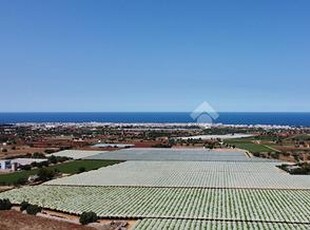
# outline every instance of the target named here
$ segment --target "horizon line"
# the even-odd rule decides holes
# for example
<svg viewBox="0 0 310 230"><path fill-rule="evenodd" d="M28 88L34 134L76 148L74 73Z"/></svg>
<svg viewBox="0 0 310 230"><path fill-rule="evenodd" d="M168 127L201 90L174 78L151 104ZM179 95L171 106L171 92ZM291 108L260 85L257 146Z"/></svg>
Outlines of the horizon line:
<svg viewBox="0 0 310 230"><path fill-rule="evenodd" d="M11 113L192 113L192 111L17 111L9 112L5 111L5 112L0 111L0 114ZM310 111L217 111L217 113L310 113Z"/></svg>

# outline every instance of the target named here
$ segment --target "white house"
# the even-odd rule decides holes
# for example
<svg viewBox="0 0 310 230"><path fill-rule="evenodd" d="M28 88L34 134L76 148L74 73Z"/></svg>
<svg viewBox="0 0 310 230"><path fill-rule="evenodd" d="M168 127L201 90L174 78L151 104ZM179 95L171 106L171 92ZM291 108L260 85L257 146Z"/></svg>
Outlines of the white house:
<svg viewBox="0 0 310 230"><path fill-rule="evenodd" d="M28 165L32 163L33 162L37 162L37 163L45 161L47 161L47 159L43 159L27 158L14 158L16 159L2 160L0 162L0 170L9 170L16 171L18 166L23 165Z"/></svg>
<svg viewBox="0 0 310 230"><path fill-rule="evenodd" d="M0 170L6 170L11 169L12 165L11 164L11 160L1 160L0 163Z"/></svg>

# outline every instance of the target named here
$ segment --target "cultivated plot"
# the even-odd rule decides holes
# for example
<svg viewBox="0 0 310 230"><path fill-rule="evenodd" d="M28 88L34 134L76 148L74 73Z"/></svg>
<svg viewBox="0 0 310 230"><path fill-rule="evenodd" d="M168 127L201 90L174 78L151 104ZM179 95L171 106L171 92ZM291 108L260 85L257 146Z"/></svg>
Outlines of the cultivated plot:
<svg viewBox="0 0 310 230"><path fill-rule="evenodd" d="M63 157L67 157L75 159L81 159L85 158L99 154L103 153L106 151L101 151L83 150L65 150L58 152L51 154L51 155Z"/></svg>
<svg viewBox="0 0 310 230"><path fill-rule="evenodd" d="M310 224L300 224L278 223L254 222L248 222L218 221L195 220L175 219L148 219L150 218L138 221L133 230L152 230L156 229L165 230L185 230L192 229L215 230L237 230L239 229L256 230L310 230Z"/></svg>
<svg viewBox="0 0 310 230"><path fill-rule="evenodd" d="M18 204L25 200L33 204L39 205L45 208L77 214L81 214L84 211L95 211L100 217L109 218L168 218L185 219L218 220L253 221L296 223L310 224L310 190L284 190L240 189L205 189L193 188L189 189L183 188L152 188L130 187L105 187L63 186L52 186L43 185L32 187L26 187L19 189L0 193L0 198L8 198L14 203Z"/></svg>
<svg viewBox="0 0 310 230"><path fill-rule="evenodd" d="M290 189L310 189L310 177L306 175L291 175L277 168L276 163L248 162L202 162L198 161L194 162L176 161L128 161L123 163L84 173L58 179L47 182L46 184L61 185L79 185L112 186L138 186L161 187L191 187L218 188L257 188Z"/></svg>
<svg viewBox="0 0 310 230"><path fill-rule="evenodd" d="M87 159L103 159L126 160L141 160L173 161L262 161L266 162L269 160L254 157L250 158L242 151L216 151L204 149L171 149L163 148L165 149L157 148L132 148L128 149L124 149L117 151L101 153L90 157Z"/></svg>

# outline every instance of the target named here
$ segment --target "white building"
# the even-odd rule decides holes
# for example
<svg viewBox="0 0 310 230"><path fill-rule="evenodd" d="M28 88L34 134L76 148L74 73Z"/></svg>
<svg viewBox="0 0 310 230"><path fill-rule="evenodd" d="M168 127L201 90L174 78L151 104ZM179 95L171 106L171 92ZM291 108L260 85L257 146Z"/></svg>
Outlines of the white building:
<svg viewBox="0 0 310 230"><path fill-rule="evenodd" d="M1 160L0 163L0 170L6 170L11 169L12 166L11 161L12 160Z"/></svg>
<svg viewBox="0 0 310 230"><path fill-rule="evenodd" d="M29 165L33 162L38 162L36 163L47 161L47 159L43 159L27 158L14 158L16 159L2 160L0 162L0 170L4 170L8 171L9 170L16 171L18 166L25 165Z"/></svg>

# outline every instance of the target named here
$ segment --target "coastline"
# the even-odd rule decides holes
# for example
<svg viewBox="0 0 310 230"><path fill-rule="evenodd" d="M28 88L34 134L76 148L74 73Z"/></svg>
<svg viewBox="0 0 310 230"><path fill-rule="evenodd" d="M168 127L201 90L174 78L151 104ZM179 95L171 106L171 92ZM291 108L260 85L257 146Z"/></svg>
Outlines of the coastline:
<svg viewBox="0 0 310 230"><path fill-rule="evenodd" d="M152 126L192 126L198 124L191 117L189 112L107 112L85 113L56 113L0 113L0 124L8 124L25 125L30 124L34 125L47 124L52 125L59 124L66 125L75 124L84 124L91 125L95 124L104 125L117 125ZM221 126L244 127L270 127L275 128L306 127L310 127L310 113L301 112L301 113L293 112L289 113L277 112L272 113L250 112L246 113L232 112L225 112L223 113L219 113L219 118L213 121L212 127ZM210 126L209 124L199 123L200 126Z"/></svg>

